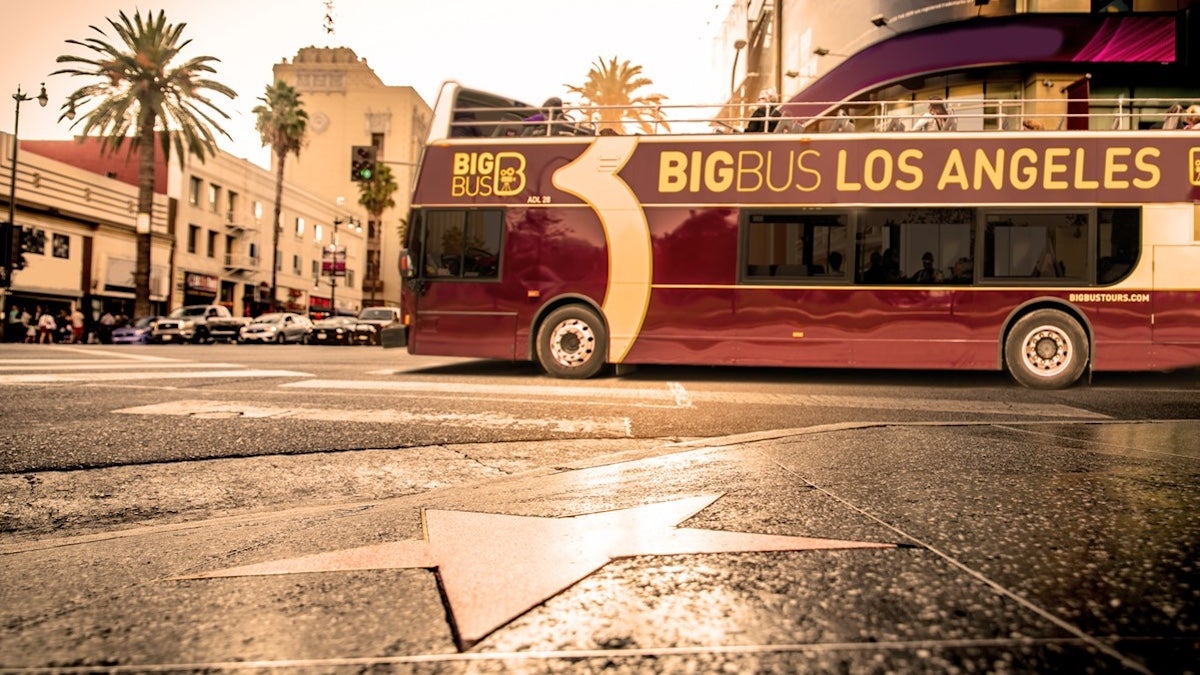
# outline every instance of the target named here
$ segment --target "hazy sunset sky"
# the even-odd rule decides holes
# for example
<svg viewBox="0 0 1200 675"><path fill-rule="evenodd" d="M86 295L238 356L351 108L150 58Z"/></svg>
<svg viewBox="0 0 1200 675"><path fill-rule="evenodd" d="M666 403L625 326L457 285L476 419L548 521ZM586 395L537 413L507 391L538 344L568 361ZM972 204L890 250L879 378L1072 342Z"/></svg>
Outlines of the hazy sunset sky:
<svg viewBox="0 0 1200 675"><path fill-rule="evenodd" d="M183 37L193 40L180 59L204 55L220 58L215 78L236 90L240 96L222 106L233 118L222 125L235 139L221 142L222 149L264 165L270 162L253 128L252 110L272 76L271 66L306 46L348 46L367 62L387 85L411 85L432 106L440 83L447 78L537 104L548 96L565 94L563 83L582 84L593 61L614 57L640 65L655 84L644 92L666 93L672 103L700 103L719 99L728 81L713 75L714 41L720 18L714 10L723 0L609 0L599 3L578 3L565 0L334 0L334 35L324 31L324 0L163 0L155 4L101 0L5 0L4 17L10 35L19 39L0 41L0 82L7 102L18 87L34 96L44 80L51 102L42 110L34 100L21 105L20 137L27 139L71 138L68 122L56 122L66 95L86 83L85 78L49 74L61 66L54 61L59 54L89 55L90 51L64 42L68 39L85 39L95 34L88 25L104 28L110 42L118 40L105 19L124 12L165 10L169 22L187 22ZM0 131L13 132L13 105L0 105Z"/></svg>

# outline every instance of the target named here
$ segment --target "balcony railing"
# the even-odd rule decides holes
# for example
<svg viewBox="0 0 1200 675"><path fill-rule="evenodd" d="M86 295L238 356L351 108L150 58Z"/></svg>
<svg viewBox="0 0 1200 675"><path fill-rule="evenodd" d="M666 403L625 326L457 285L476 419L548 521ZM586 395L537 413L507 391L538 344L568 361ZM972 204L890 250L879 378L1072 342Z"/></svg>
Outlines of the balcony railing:
<svg viewBox="0 0 1200 675"><path fill-rule="evenodd" d="M241 235L257 233L259 224L258 219L248 212L231 211L226 212L224 222L226 229L230 234Z"/></svg>
<svg viewBox="0 0 1200 675"><path fill-rule="evenodd" d="M227 272L244 272L255 271L259 268L260 262L260 258L248 255L226 254L224 262L224 266Z"/></svg>

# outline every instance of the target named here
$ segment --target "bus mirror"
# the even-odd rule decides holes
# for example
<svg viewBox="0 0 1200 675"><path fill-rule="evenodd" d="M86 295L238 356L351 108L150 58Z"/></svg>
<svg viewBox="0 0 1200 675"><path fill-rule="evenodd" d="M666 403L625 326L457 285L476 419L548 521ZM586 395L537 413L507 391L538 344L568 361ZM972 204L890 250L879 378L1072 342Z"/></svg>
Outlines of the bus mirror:
<svg viewBox="0 0 1200 675"><path fill-rule="evenodd" d="M406 279L411 279L417 276L417 271L412 259L410 251L407 248L400 251L399 268L401 278Z"/></svg>

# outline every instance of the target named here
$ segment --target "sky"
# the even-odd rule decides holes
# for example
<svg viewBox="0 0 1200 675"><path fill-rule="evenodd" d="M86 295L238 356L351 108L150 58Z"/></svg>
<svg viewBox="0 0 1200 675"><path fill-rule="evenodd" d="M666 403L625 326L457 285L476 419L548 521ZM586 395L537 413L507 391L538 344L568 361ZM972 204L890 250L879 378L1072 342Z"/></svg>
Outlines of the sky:
<svg viewBox="0 0 1200 675"><path fill-rule="evenodd" d="M722 78L713 74L715 40L722 17L717 9L729 0L611 0L590 3L556 0L333 0L333 35L325 31L326 0L161 0L156 4L111 0L3 0L5 27L20 40L0 40L0 84L10 96L18 89L35 97L44 81L51 101L43 110L34 100L21 104L20 137L24 139L67 139L75 135L67 121L57 122L67 94L88 83L89 78L49 74L61 67L55 60L60 54L91 55L90 51L64 41L92 37L91 24L104 29L110 43L118 40L107 19L139 10L144 14L164 10L170 23L187 23L182 36L193 41L179 57L217 56L215 79L239 92L233 101L217 98L231 118L221 124L234 140L220 138L221 149L268 167L270 154L260 145L251 111L272 78L272 66L307 46L348 46L367 62L386 85L411 86L432 107L441 82L450 80L536 104L555 94L569 101L564 84L582 84L594 62L614 57L640 66L654 84L640 92L666 94L669 103L696 104L721 99ZM0 131L13 132L13 107L0 108Z"/></svg>

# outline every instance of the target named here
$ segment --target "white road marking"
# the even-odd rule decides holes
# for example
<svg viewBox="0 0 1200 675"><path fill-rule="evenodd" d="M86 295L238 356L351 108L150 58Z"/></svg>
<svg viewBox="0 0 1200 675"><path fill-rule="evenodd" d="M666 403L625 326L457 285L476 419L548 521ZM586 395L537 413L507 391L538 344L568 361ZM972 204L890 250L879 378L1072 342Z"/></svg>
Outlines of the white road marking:
<svg viewBox="0 0 1200 675"><path fill-rule="evenodd" d="M148 372L140 370L136 372L79 372L55 374L51 373L0 375L0 385L72 383L135 381L157 379L203 378L300 377L312 377L312 373L282 370L267 370L241 369L243 370L187 371Z"/></svg>
<svg viewBox="0 0 1200 675"><path fill-rule="evenodd" d="M671 389L623 388L590 385L583 383L574 386L558 385L503 385L476 383L438 382L430 381L332 380L314 379L280 385L281 387L332 390L364 390L397 392L427 395L434 394L467 395L491 397L497 400L511 401L520 396L540 400L571 399L596 399L633 401L632 405L640 407L681 407L678 394Z"/></svg>
<svg viewBox="0 0 1200 675"><path fill-rule="evenodd" d="M198 400L182 400L122 409L113 412L123 414L186 416L202 419L227 419L231 418L396 424L454 425L463 427L517 430L538 430L557 433L603 435L625 437L630 435L628 418L575 418L571 419L535 418L525 419L502 413L416 413L391 409L360 410L331 408L266 406L253 403Z"/></svg>
<svg viewBox="0 0 1200 675"><path fill-rule="evenodd" d="M785 405L805 407L824 407L945 412L978 415L1017 415L1022 416L1103 419L1112 419L1110 416L1075 407L1057 404L1037 403L996 402L965 399L915 398L852 396L805 394L778 394L754 392L737 393L727 392L701 392L691 394L692 401L723 402L732 400L742 404Z"/></svg>
<svg viewBox="0 0 1200 675"><path fill-rule="evenodd" d="M167 357L150 355L136 352L120 351L109 351L105 349L92 347L87 348L56 345L48 348L57 351L78 353L91 355L93 356L100 355L111 358L153 362L154 361L175 361L179 359Z"/></svg>
<svg viewBox="0 0 1200 675"><path fill-rule="evenodd" d="M30 363L14 363L6 361L0 361L0 372L13 371L58 370L96 371L101 370L128 370L133 366L127 362L115 363L110 360L55 360ZM148 369L166 369L170 368L193 369L227 369L243 367L239 364L225 363L169 362L146 362L136 365L139 370Z"/></svg>
<svg viewBox="0 0 1200 675"><path fill-rule="evenodd" d="M317 389L326 392L345 390L384 392L428 398L448 398L467 396L480 400L493 400L509 402L552 402L566 399L575 404L610 404L616 401L630 401L630 405L643 408L693 408L698 402L800 407L847 408L881 410L905 410L992 416L999 415L1060 418L1113 419L1106 415L1062 404L998 402L966 399L906 398L723 391L690 391L678 382L669 382L666 389L603 387L582 383L575 385L511 385L451 382L378 380L332 380L312 379L281 384L281 388Z"/></svg>
<svg viewBox="0 0 1200 675"><path fill-rule="evenodd" d="M692 407L692 402L689 394L684 386L678 382L670 382L667 387L671 390L675 397L676 405L679 407Z"/></svg>

